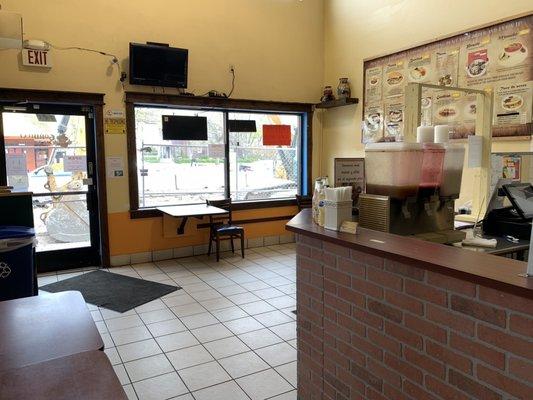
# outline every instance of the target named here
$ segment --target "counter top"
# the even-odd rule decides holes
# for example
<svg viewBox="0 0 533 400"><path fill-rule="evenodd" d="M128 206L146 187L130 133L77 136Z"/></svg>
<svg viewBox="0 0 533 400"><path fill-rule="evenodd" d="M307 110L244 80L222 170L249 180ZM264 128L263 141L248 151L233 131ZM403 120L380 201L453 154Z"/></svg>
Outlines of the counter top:
<svg viewBox="0 0 533 400"><path fill-rule="evenodd" d="M525 273L527 264L524 262L439 244L424 241L410 237L386 233L358 227L358 234L354 235L325 229L313 223L310 208L302 211L287 223L286 229L294 233L315 238L355 250L364 252L423 268L513 293L524 297L533 298L533 277L526 278L519 275Z"/></svg>

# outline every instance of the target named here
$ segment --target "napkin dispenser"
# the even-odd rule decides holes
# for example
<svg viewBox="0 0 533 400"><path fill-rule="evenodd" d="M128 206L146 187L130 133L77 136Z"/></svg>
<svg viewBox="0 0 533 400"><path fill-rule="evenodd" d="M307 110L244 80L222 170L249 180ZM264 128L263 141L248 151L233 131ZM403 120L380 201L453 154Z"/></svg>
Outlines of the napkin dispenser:
<svg viewBox="0 0 533 400"><path fill-rule="evenodd" d="M326 229L338 231L343 221L352 220L352 208L353 204L352 197L352 186L345 186L347 187L329 188L325 188L325 202L324 200L325 213L324 228Z"/></svg>

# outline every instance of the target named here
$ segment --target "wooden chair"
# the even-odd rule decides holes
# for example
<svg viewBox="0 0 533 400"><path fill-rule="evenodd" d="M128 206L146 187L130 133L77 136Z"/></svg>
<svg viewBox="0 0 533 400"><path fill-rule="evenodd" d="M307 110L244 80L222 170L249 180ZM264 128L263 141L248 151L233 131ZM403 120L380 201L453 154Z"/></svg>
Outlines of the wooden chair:
<svg viewBox="0 0 533 400"><path fill-rule="evenodd" d="M241 244L241 254L244 259L244 228L240 226L232 225L232 202L230 197L229 199L219 200L206 200L206 204L212 206L224 209L228 211L228 214L220 216L210 216L210 235L209 240L208 255L211 255L212 241L216 241L216 258L218 263L220 256L220 240L230 240L232 253L235 253L233 238L240 238Z"/></svg>
<svg viewBox="0 0 533 400"><path fill-rule="evenodd" d="M295 195L297 203L298 209L300 211L301 211L306 208L311 208L312 206L312 198L308 196Z"/></svg>

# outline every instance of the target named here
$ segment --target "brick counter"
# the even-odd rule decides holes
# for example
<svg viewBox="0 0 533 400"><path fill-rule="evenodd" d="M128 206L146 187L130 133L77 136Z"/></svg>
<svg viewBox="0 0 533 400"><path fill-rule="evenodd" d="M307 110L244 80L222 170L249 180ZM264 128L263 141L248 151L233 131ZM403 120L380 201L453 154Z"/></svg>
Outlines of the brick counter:
<svg viewBox="0 0 533 400"><path fill-rule="evenodd" d="M414 262L420 258L415 253L411 259L373 246L363 245L365 235L345 243L329 231L322 235L319 227L310 228L301 218L311 218L303 213L288 224L288 229L297 233L297 263L298 395L301 400L324 399L340 400L353 399L533 399L533 293L526 278L519 278L511 284L514 278L504 276L525 268L525 263L484 255L478 260L487 265L487 256L502 267L502 282L459 270L453 270L445 263ZM378 242L395 240L394 235L382 234ZM425 244L427 249L439 251L440 245ZM467 251L450 248L449 250L462 253Z"/></svg>

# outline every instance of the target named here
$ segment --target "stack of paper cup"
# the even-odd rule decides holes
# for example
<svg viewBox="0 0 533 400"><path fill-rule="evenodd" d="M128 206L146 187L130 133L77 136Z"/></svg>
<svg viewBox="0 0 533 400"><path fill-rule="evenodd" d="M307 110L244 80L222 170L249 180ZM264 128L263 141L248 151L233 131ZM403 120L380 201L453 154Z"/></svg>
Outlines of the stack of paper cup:
<svg viewBox="0 0 533 400"><path fill-rule="evenodd" d="M447 125L436 125L434 129L434 139L435 143L447 143L449 140L449 126Z"/></svg>
<svg viewBox="0 0 533 400"><path fill-rule="evenodd" d="M433 143L434 141L434 127L432 126L419 126L417 129L417 143Z"/></svg>

